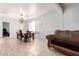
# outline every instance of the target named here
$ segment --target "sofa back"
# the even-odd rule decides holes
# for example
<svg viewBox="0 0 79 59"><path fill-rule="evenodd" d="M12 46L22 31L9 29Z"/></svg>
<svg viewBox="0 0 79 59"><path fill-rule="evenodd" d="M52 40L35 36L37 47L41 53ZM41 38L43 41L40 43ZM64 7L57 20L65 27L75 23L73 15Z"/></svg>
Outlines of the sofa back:
<svg viewBox="0 0 79 59"><path fill-rule="evenodd" d="M62 31L60 30L56 30L55 32L56 38L61 40L66 41L74 42L79 44L79 31L74 31L66 30Z"/></svg>
<svg viewBox="0 0 79 59"><path fill-rule="evenodd" d="M79 44L79 31L73 31L72 34L71 41Z"/></svg>

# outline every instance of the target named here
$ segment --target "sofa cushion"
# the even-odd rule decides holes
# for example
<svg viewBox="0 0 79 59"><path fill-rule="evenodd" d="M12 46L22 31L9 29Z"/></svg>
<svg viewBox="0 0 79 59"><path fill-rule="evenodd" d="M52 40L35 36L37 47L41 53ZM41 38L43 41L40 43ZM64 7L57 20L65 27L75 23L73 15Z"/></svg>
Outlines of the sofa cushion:
<svg viewBox="0 0 79 59"><path fill-rule="evenodd" d="M72 35L71 41L75 43L79 44L79 32L73 32Z"/></svg>
<svg viewBox="0 0 79 59"><path fill-rule="evenodd" d="M55 40L51 43L53 44L64 47L65 48L66 48L77 51L79 52L79 45L76 45L75 43L75 45L71 42L72 43L65 41L66 42L58 40Z"/></svg>
<svg viewBox="0 0 79 59"><path fill-rule="evenodd" d="M55 34L57 39L68 40L70 40L72 36L71 32L72 34L72 32L67 30L65 31L56 30Z"/></svg>

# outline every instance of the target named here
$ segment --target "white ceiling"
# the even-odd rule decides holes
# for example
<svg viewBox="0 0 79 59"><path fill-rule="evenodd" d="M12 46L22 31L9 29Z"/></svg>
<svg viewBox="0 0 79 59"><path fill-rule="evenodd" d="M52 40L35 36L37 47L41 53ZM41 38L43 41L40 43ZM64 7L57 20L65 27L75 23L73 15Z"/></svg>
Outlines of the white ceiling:
<svg viewBox="0 0 79 59"><path fill-rule="evenodd" d="M56 8L56 6L52 3L0 3L0 14L3 14L9 17L18 18L19 18L21 13L23 13L24 18L27 19L33 18L44 14L49 12L49 11L57 9Z"/></svg>

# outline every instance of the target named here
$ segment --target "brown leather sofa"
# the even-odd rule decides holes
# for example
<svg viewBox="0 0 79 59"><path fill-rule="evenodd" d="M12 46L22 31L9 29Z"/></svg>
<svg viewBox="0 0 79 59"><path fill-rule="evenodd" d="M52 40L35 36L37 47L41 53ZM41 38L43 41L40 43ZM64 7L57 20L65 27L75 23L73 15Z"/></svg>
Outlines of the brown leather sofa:
<svg viewBox="0 0 79 59"><path fill-rule="evenodd" d="M56 50L61 52L67 55L74 56L79 56L79 31L75 30L77 31L71 31L67 30L61 31L62 30L57 30L56 29L55 34L47 35L46 37L48 40L48 46L49 48L52 47L56 49Z"/></svg>

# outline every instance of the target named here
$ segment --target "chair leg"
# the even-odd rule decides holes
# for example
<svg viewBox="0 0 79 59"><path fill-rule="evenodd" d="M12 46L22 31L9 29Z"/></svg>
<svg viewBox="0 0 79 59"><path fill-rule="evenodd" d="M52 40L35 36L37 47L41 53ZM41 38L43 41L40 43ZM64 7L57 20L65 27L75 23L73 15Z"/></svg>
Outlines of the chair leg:
<svg viewBox="0 0 79 59"><path fill-rule="evenodd" d="M22 40L22 38L19 39Z"/></svg>
<svg viewBox="0 0 79 59"><path fill-rule="evenodd" d="M28 41L27 40L27 38L24 38L24 42Z"/></svg>

